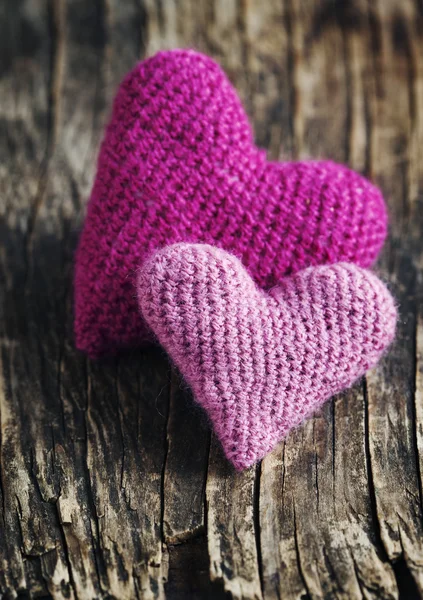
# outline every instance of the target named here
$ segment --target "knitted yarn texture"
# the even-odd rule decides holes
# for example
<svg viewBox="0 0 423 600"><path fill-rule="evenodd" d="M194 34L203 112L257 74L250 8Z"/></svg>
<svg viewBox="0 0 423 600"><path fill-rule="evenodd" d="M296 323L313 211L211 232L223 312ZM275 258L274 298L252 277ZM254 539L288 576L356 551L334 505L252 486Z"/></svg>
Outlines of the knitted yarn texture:
<svg viewBox="0 0 423 600"><path fill-rule="evenodd" d="M396 309L390 293L375 275L352 264L342 263L329 266L311 267L284 279L267 293L258 288L237 258L216 247L180 243L158 251L142 266L138 280L139 305L144 317L193 390L194 396L207 412L227 457L237 469L247 468L262 458L292 429L330 397L348 387L376 363L395 335Z"/></svg>
<svg viewBox="0 0 423 600"><path fill-rule="evenodd" d="M112 114L99 155L98 168L76 257L75 290L75 335L77 347L93 357L114 352L121 347L138 345L150 336L137 309L135 295L135 271L153 250L177 242L206 242L225 249L239 257L259 287L268 288L278 283L283 275L296 272L308 266L345 261L368 267L376 258L386 235L387 216L381 193L369 181L345 167L326 161L276 163L267 161L265 153L254 145L252 130L238 96L221 68L207 56L188 50L174 50L160 53L138 64L122 83L115 99Z"/></svg>

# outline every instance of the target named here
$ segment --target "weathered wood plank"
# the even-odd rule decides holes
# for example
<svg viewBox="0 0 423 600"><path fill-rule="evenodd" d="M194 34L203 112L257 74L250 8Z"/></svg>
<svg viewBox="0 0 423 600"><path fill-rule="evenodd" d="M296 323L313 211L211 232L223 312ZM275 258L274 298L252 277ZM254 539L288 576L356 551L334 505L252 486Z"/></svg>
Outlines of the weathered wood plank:
<svg viewBox="0 0 423 600"><path fill-rule="evenodd" d="M212 442L206 489L207 513L207 529L210 564L210 572L212 580L222 581L225 590L229 592L232 598L241 600L245 598L257 600L262 598L258 558L257 543L258 532L256 530L254 498L255 498L256 472L255 467L238 474L224 458L223 453L214 436Z"/></svg>
<svg viewBox="0 0 423 600"><path fill-rule="evenodd" d="M3 3L2 36L3 47L1 75L1 114L3 134L1 138L1 237L2 241L1 264L1 376L3 380L0 397L2 518L0 535L1 593L13 597L30 586L36 594L47 594L47 588L41 573L50 556L63 575L61 581L65 590L69 591L69 578L66 567L66 556L56 521L54 501L57 496L57 479L53 476L46 478L44 488L39 487L34 469L34 436L41 435L45 438L45 454L50 457L52 449L50 426L43 427L29 417L35 415L44 416L50 399L43 399L43 387L49 383L52 371L40 372L37 357L39 350L36 340L31 339L31 317L36 309L27 302L31 276L30 269L31 232L45 194L46 172L52 148L53 111L50 82L53 78L52 52L55 44L50 11L47 2L22 3L20 14L15 10L12 2ZM31 351L36 354L31 360Z"/></svg>
<svg viewBox="0 0 423 600"><path fill-rule="evenodd" d="M48 165L41 170L44 179L32 193L22 194L29 221L21 243L29 258L22 268L26 286L25 303L16 315L22 320L14 335L25 329L17 351L3 353L12 364L4 366L11 392L6 396L15 412L20 407L19 420L2 405L2 444L11 446L2 457L17 455L5 468L7 495L19 509L9 510L8 519L17 519L21 533L7 536L12 544L22 534L22 550L27 583L23 574L13 588L45 593L44 580L52 597L99 597L106 593L121 597L162 597L167 567L161 550L161 476L165 449L164 440L167 404L165 360L153 354L130 361L123 359L118 371L115 365L90 365L73 350L71 289L72 263L77 231L94 172L96 154L108 107L117 82L136 59L136 51L122 56L119 49L129 32L132 48L139 49L139 39L135 38L131 11L114 26L113 2L106 5L72 1L54 3L49 7L32 8L31 19L36 17L53 31L55 47L51 49L47 30L47 57L38 67L46 81L45 118L49 124L41 123L41 133L47 132ZM29 124L34 105L31 92L26 96ZM9 569L18 569L19 560L7 562ZM17 217L15 197L6 198L13 207ZM142 436L143 455L136 452ZM23 179L27 185L32 181L26 173ZM33 145L42 149L42 145L34 138ZM22 436L25 451L18 448ZM125 451L129 458L121 464ZM19 273L14 269L15 285Z"/></svg>
<svg viewBox="0 0 423 600"><path fill-rule="evenodd" d="M403 564L404 572L410 574L421 596L423 579L421 482L417 452L414 395L416 360L416 320L417 300L421 295L421 284L418 270L422 257L421 234L422 226L421 195L423 182L415 167L411 185L410 165L418 159L416 154L411 157L416 116L421 110L421 104L415 96L415 81L418 76L415 66L418 55L422 52L421 38L416 27L420 14L416 4L407 2L399 4L389 1L373 3L370 10L376 41L374 45L374 112L371 117L373 141L370 158L372 170L385 192L389 205L391 217L391 243L386 247L382 262L383 273L389 278L399 303L400 313L397 340L381 367L368 377L369 427L369 439L372 473L381 538L389 558Z"/></svg>
<svg viewBox="0 0 423 600"><path fill-rule="evenodd" d="M393 598L397 596L394 574L381 553L381 547L375 535L367 468L365 405L362 388L358 387L339 398L288 438L282 455L270 457L263 462L261 484L262 555L265 586L268 597L299 598L304 594L314 598L328 597L363 598ZM334 7L314 2L298 2L288 4L291 52L293 57L292 78L294 93L293 130L294 146L299 156L325 156L344 162L348 160L359 170L366 166L366 147L369 142L366 135L362 78L366 66L360 62L367 55L365 25L367 11L357 5L351 13L351 5L338 4ZM277 546L278 552L271 555L269 549ZM268 497L279 501L265 502Z"/></svg>
<svg viewBox="0 0 423 600"><path fill-rule="evenodd" d="M164 537L167 543L173 544L182 542L187 538L204 533L204 518L205 484L210 434L210 428L205 416L194 401L178 375L174 372L172 381L167 432L167 457L164 478L164 510L163 519Z"/></svg>
<svg viewBox="0 0 423 600"><path fill-rule="evenodd" d="M278 2L234 1L74 0L5 0L2 4L0 87L0 230L0 597L95 598L414 598L423 597L422 498L423 399L422 268L423 192L419 149L423 141L422 9L414 0L288 1ZM392 237L379 267L399 299L402 318L394 350L363 384L344 394L292 434L257 469L235 475L213 438L209 454L210 431L206 419L159 349L145 349L109 362L91 363L75 352L72 339L72 258L95 168L96 154L116 85L137 59L163 48L195 46L218 59L235 83L254 123L258 143L269 150L270 159L329 155L373 176L382 186L390 206Z"/></svg>
<svg viewBox="0 0 423 600"><path fill-rule="evenodd" d="M81 436L85 436L85 466L86 500L95 553L95 562L89 576L100 589L100 593L118 598L163 598L168 563L162 549L161 516L162 512L161 489L165 447L165 432L168 395L168 365L158 353L123 358L112 364L87 364L79 375L86 383L86 406ZM122 77L138 58L142 33L138 28L141 21L140 10L135 3L128 3L122 11L117 2L99 3L93 6L84 2L68 2L67 79L70 89L63 89L63 105L68 98L67 110L69 139L65 143L64 151L72 148L74 152L64 160L73 167L71 174L78 197L85 203L94 173L96 152L107 112L116 86ZM85 93L87 104L78 111L71 104L75 86ZM67 367L72 370L81 360L71 348L71 337L68 344ZM87 43L94 46L92 66L87 61ZM87 81L81 80L77 73L81 63L85 64ZM71 541L76 536L71 527L65 531ZM83 598L86 591L82 586L78 594ZM87 564L77 571L88 572Z"/></svg>

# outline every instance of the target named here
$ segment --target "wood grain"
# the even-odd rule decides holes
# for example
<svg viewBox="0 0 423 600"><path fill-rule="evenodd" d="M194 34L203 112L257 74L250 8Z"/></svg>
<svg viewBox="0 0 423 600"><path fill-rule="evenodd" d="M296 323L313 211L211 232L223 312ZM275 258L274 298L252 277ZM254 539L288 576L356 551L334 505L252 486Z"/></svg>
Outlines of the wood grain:
<svg viewBox="0 0 423 600"><path fill-rule="evenodd" d="M152 0L2 0L0 14L0 598L105 599L159 598L262 599L423 599L423 244L423 177L421 159L423 141L423 4L414 0ZM275 159L329 157L345 163L373 178L382 188L390 210L390 239L376 268L397 297L401 316L395 346L378 367L353 389L339 396L297 430L257 467L237 475L226 462L203 414L160 350L144 350L109 361L91 362L74 350L72 335L72 267L73 255L95 171L95 160L116 85L136 61L163 48L196 46L219 60L236 86L254 124L257 142Z"/></svg>

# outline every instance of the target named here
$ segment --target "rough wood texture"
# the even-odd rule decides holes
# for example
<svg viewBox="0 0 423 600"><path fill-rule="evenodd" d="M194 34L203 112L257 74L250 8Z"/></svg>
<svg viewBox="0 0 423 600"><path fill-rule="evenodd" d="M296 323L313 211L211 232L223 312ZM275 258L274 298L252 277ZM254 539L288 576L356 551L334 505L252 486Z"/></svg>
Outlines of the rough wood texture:
<svg viewBox="0 0 423 600"><path fill-rule="evenodd" d="M423 174L421 164L423 141L423 3L413 0L1 0L0 16L0 598L109 599L191 598L280 599L423 599L423 276ZM327 405L321 413L298 429L257 468L236 475L226 462L201 413L159 350L144 350L109 362L91 363L77 353L72 345L72 258L93 176L99 143L116 85L136 60L163 48L191 45L218 58L238 88L256 128L257 141L275 158L323 156L345 162L374 178L383 188L391 212L391 236L378 267L399 300L401 315L398 337L392 352L364 382Z"/></svg>

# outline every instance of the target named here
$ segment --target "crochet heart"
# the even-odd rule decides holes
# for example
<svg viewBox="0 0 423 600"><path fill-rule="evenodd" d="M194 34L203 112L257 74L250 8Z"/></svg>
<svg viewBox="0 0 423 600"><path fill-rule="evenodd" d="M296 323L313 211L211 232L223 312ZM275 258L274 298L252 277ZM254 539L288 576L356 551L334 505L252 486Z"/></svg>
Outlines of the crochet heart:
<svg viewBox="0 0 423 600"><path fill-rule="evenodd" d="M235 91L218 65L211 59L195 52L178 50L161 53L137 65L120 86L100 153L97 173L76 258L75 297L75 331L77 347L93 356L110 353L123 346L137 345L148 338L148 331L137 310L135 296L135 270L153 250L175 242L206 242L230 251L240 258L256 282L263 288L272 287L282 276L312 265L346 261L368 266L375 260L385 238L387 219L383 200L379 191L364 178L344 167L328 162L275 163L266 161L265 152L255 147L249 122Z"/></svg>
<svg viewBox="0 0 423 600"><path fill-rule="evenodd" d="M351 264L344 263L328 266L311 267L285 279L268 293L258 288L237 258L215 247L181 243L159 250L144 265L139 274L138 297L142 314L193 390L194 396L207 412L228 459L239 469L249 467L262 458L294 427L330 397L349 386L375 364L395 335L396 311L391 295L374 274Z"/></svg>

